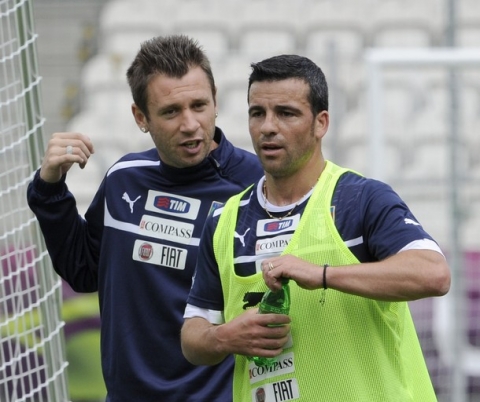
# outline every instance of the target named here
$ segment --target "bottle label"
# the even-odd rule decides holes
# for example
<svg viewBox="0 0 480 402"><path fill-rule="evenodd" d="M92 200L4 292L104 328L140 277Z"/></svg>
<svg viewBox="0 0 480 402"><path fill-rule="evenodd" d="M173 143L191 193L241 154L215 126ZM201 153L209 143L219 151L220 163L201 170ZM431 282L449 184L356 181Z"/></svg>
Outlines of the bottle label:
<svg viewBox="0 0 480 402"><path fill-rule="evenodd" d="M252 402L282 402L295 400L300 398L298 383L295 378L290 378L292 379L287 379L276 382L265 384L252 390Z"/></svg>

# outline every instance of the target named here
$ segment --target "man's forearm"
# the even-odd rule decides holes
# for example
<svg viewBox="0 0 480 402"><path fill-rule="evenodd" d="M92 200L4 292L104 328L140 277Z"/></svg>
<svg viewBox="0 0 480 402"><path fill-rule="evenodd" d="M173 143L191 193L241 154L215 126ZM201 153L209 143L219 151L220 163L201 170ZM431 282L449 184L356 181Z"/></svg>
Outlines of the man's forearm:
<svg viewBox="0 0 480 402"><path fill-rule="evenodd" d="M228 354L222 351L219 343L215 336L215 332L218 326L212 324L203 318L196 317L186 319L181 332L181 339L182 351L186 359L191 363L195 365L214 365L223 361Z"/></svg>

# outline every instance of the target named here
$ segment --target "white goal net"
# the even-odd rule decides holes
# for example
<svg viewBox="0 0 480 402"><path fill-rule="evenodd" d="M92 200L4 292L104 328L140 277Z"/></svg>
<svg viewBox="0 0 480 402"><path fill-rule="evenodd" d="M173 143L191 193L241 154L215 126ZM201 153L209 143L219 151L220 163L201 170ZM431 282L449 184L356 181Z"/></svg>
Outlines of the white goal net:
<svg viewBox="0 0 480 402"><path fill-rule="evenodd" d="M38 74L36 56L36 36L33 25L31 0L0 0L0 402L68 401L68 395L65 374L67 365L63 350L63 324L60 318L61 294L61 282L52 269L37 223L26 203L26 189L40 163L40 158L43 153L42 127L44 123L39 100L39 86L41 78Z"/></svg>

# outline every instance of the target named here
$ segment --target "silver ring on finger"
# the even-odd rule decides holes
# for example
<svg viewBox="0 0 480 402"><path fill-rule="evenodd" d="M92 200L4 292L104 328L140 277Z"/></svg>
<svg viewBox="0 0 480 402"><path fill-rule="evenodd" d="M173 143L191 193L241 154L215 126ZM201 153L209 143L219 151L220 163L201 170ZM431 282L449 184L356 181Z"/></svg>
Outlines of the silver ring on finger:
<svg viewBox="0 0 480 402"><path fill-rule="evenodd" d="M66 148L66 154L72 154L73 150L73 147L70 145L69 144Z"/></svg>
<svg viewBox="0 0 480 402"><path fill-rule="evenodd" d="M268 266L269 271L273 270L274 268L273 264L270 262L269 261Z"/></svg>

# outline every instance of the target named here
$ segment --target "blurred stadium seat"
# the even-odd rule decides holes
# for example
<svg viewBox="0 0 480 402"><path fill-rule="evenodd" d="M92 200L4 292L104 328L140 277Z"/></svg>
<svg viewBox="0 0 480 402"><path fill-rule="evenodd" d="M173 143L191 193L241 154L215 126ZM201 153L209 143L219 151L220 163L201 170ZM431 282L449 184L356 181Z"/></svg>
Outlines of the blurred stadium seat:
<svg viewBox="0 0 480 402"><path fill-rule="evenodd" d="M237 36L238 48L238 52L245 57L253 61L259 61L266 57L282 54L288 54L297 53L297 41L295 32L280 24L269 23L256 25L248 23L240 26L241 34Z"/></svg>
<svg viewBox="0 0 480 402"><path fill-rule="evenodd" d="M230 53L224 60L219 61L219 60L212 62L212 66L216 84L221 93L225 87L231 84L240 83L248 84L248 78L251 72L251 68L250 64L254 61L249 58L237 53L233 54ZM245 100L247 95L245 94Z"/></svg>
<svg viewBox="0 0 480 402"><path fill-rule="evenodd" d="M429 140L438 141L447 137L448 127L449 96L446 86L436 85L430 85L423 88L424 94L422 100L424 104L421 112L417 114L415 120L412 121L411 130L413 136L424 141Z"/></svg>
<svg viewBox="0 0 480 402"><path fill-rule="evenodd" d="M332 50L340 63L350 63L361 60L362 54L366 45L363 31L358 23L350 24L339 23L335 25L331 24L323 24L317 23L305 29L303 40L303 50L306 56L318 61L321 65L328 62Z"/></svg>
<svg viewBox="0 0 480 402"><path fill-rule="evenodd" d="M466 24L469 24L476 21L478 22L480 19L480 9L478 6L478 0L460 0L462 1L457 1L458 5L457 11L458 13L458 18L460 23L460 27ZM477 44L478 46L478 41Z"/></svg>
<svg viewBox="0 0 480 402"><path fill-rule="evenodd" d="M217 25L214 23L210 23L206 26L203 24L196 24L189 22L186 23L178 22L172 26L172 33L184 34L196 39L209 56L211 63L222 61L228 58L231 46L230 34L227 28L222 25Z"/></svg>
<svg viewBox="0 0 480 402"><path fill-rule="evenodd" d="M111 53L99 53L88 60L85 64L82 69L80 78L82 91L84 93L89 93L101 90L106 90L122 87L128 90L126 79L126 71L132 60L126 58L119 54Z"/></svg>
<svg viewBox="0 0 480 402"><path fill-rule="evenodd" d="M112 0L106 4L101 13L99 21L100 41L100 52L119 54L131 59L137 51L141 42L152 37L164 33L165 27L171 19L171 8L167 7L166 13L156 13L152 12L154 9L151 1L143 0L138 0L134 2L129 0ZM168 4L168 2L162 2L162 4Z"/></svg>
<svg viewBox="0 0 480 402"><path fill-rule="evenodd" d="M432 46L434 42L430 31L428 25L424 24L402 23L393 24L391 23L386 23L385 25L377 26L372 33L372 37L371 44L376 47L408 47L412 48L419 47L427 47Z"/></svg>
<svg viewBox="0 0 480 402"><path fill-rule="evenodd" d="M476 83L469 81L464 81L464 89L460 95L459 101L460 105L461 120L464 124L464 134L466 138L474 137L478 137L480 118L480 90Z"/></svg>
<svg viewBox="0 0 480 402"><path fill-rule="evenodd" d="M138 128L131 113L129 113L129 107L130 103L125 103L125 107L120 108L121 100L116 104L110 98L114 93L109 93L97 94L95 102L101 103L104 98L106 103L103 109L103 113L98 113L93 109L87 109L74 117L68 124L67 129L71 131L88 133L102 157L109 166L120 156L127 152L134 152L153 147L153 143L149 134L142 133ZM103 163L103 168L107 165ZM111 108L108 109L109 104Z"/></svg>
<svg viewBox="0 0 480 402"><path fill-rule="evenodd" d="M403 177L408 180L412 180L417 179L432 183L441 183L449 174L451 170L449 154L451 147L447 145L447 140L441 141L431 141L417 142L413 157L412 163L405 168L403 173ZM464 175L468 174L468 153L464 146L457 144L458 156L458 171ZM425 192L425 187L422 188Z"/></svg>
<svg viewBox="0 0 480 402"><path fill-rule="evenodd" d="M477 21L473 23L468 23L463 25L458 29L456 42L458 46L463 47L474 47L479 45L480 37L480 27Z"/></svg>
<svg viewBox="0 0 480 402"><path fill-rule="evenodd" d="M461 226L462 230L461 234L462 238L462 244L466 249L471 250L475 250L478 246L478 240L480 237L480 226L477 224L480 220L480 194L477 193L475 196L476 200L466 203L467 204L464 212L465 218ZM477 289L480 289L480 278L477 277L476 283L478 284ZM478 174L476 184L480 179L480 174ZM476 321L480 324L480 318Z"/></svg>
<svg viewBox="0 0 480 402"><path fill-rule="evenodd" d="M247 91L247 80L239 80L222 86L218 98L218 105L219 115L217 119L217 125L222 128L230 140L236 145L251 150L253 150L248 129L248 114Z"/></svg>

